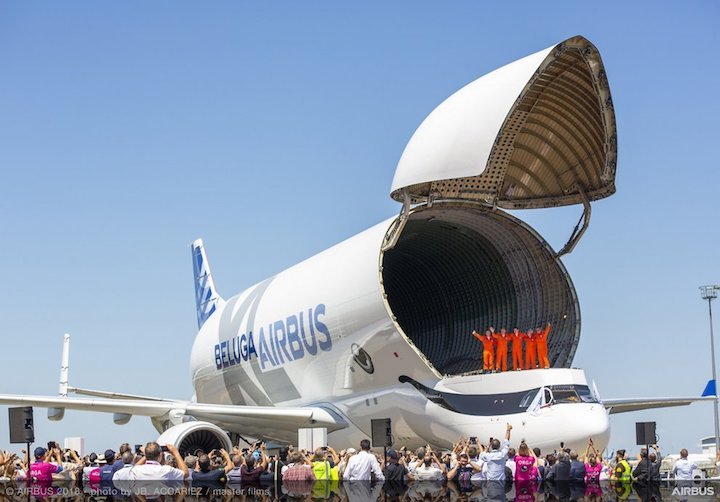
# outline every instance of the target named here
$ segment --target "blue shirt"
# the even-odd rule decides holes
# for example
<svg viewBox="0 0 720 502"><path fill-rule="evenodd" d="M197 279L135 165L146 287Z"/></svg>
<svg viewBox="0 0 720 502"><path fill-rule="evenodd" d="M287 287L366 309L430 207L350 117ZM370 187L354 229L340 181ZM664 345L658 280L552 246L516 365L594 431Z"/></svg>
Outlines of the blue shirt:
<svg viewBox="0 0 720 502"><path fill-rule="evenodd" d="M116 471L117 471L123 467L124 463L120 460L112 464L107 464L99 468L100 480L102 482L108 482L112 481L112 478Z"/></svg>

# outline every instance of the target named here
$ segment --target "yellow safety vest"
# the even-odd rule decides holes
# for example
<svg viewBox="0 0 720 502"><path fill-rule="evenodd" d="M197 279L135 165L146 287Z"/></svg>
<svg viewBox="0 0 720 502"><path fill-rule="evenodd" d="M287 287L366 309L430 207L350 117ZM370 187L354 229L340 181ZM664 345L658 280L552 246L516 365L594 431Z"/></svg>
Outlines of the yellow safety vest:
<svg viewBox="0 0 720 502"><path fill-rule="evenodd" d="M611 477L611 480L618 481L622 483L631 481L631 468L628 462L624 459L619 461L613 469Z"/></svg>

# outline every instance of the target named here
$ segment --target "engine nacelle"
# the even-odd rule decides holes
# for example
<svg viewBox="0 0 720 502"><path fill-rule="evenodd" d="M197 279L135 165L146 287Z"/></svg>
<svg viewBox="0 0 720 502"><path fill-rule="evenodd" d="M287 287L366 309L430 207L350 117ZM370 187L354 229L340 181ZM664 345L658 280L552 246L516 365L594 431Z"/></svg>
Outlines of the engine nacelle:
<svg viewBox="0 0 720 502"><path fill-rule="evenodd" d="M189 453L193 453L198 449L208 452L214 449L218 449L222 448L229 452L232 451L232 445L229 437L226 432L212 423L199 421L192 421L179 424L171 427L162 433L157 440L158 444L163 445L170 443L176 446L183 456Z"/></svg>

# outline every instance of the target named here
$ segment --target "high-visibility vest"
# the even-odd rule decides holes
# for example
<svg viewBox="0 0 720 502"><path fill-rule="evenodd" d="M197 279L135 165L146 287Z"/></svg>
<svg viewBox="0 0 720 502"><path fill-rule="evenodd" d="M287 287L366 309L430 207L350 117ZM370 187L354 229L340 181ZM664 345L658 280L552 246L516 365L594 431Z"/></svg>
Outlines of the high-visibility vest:
<svg viewBox="0 0 720 502"><path fill-rule="evenodd" d="M332 473L329 461L316 461L312 463L312 469L314 473L316 480L331 480Z"/></svg>
<svg viewBox="0 0 720 502"><path fill-rule="evenodd" d="M611 479L612 480L623 482L627 482L631 481L631 469L629 463L624 459L617 463L612 472Z"/></svg>

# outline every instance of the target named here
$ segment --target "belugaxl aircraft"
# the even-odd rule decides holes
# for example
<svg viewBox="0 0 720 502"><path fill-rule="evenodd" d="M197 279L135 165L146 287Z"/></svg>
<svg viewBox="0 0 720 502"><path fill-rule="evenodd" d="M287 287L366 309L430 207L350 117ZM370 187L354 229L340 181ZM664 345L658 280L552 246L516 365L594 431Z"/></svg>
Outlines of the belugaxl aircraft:
<svg viewBox="0 0 720 502"><path fill-rule="evenodd" d="M299 428L326 427L332 444L355 445L370 434L370 418L391 418L395 444L449 446L461 436L502 437L507 423L513 424L513 441L523 438L534 447L553 448L561 442L580 450L591 436L599 449L608 443L610 413L686 404L702 398L602 399L581 369L570 368L580 337L580 309L575 289L560 257L573 249L589 224L591 202L614 194L617 144L615 115L605 70L598 49L584 37L576 36L496 70L468 84L440 104L421 124L407 145L397 167L390 195L403 205L398 214L226 300L217 292L202 242L197 239L192 247L199 331L192 346L191 371L196 396L186 401L74 388L67 385L67 336L59 397L0 395L0 404L47 407L50 419L61 419L66 409L111 412L117 424L127 423L132 415L149 416L160 434L159 443L175 443L181 451L229 447L239 437L296 443ZM552 323L548 346L551 368L482 374L480 345L469 333L490 326L526 329L544 325ZM567 244L557 253L533 228L504 210L553 207L581 203L584 211ZM68 391L88 395L93 398L67 397Z"/></svg>

